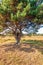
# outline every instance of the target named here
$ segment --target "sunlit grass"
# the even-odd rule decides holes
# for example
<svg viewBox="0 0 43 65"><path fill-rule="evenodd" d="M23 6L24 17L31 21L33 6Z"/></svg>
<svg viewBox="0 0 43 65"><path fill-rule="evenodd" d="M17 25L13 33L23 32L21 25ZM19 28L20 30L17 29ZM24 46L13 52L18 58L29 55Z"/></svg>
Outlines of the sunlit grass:
<svg viewBox="0 0 43 65"><path fill-rule="evenodd" d="M29 65L28 63L31 63L31 59L32 59L32 61L34 61L35 59L36 63L41 63L37 65L42 65L43 64L43 61L42 60L43 58L41 57L43 54L42 53L43 53L43 50L41 48L43 48L43 40L40 41L40 40L35 40L32 38L34 40L32 40L30 38L28 39L29 38L24 36L24 38L21 39L21 44L25 45L26 44L27 46L24 47L21 45L21 47L20 48L17 47L17 48L14 47L14 48L12 46L9 46L7 47L5 46L3 47L3 43L5 45L5 43L7 43L6 45L7 45L11 43L11 44L13 43L13 44L17 41L15 40L14 36L0 36L0 46L2 44L2 48L0 48L1 51L0 52L2 53L2 57L1 57L2 58L0 62L0 65L25 65L25 64L28 64ZM27 49L27 50L30 50L31 51L31 49L34 47L34 49L33 50L37 50L37 51L30 52L28 51L27 53L25 50ZM30 47L28 47L30 44L32 47L30 48ZM35 48L36 45L39 49ZM20 49L22 49L21 51ZM6 52L5 50L7 50ZM34 63L33 65L35 65ZM23 50L23 49L25 49ZM29 57L31 57L29 58ZM30 59L30 58L32 58ZM41 61L39 62L39 61ZM5 62L7 62L5 63ZM28 45L27 44L28 44ZM33 63L33 62L32 63Z"/></svg>
<svg viewBox="0 0 43 65"><path fill-rule="evenodd" d="M31 40L25 40L25 38L22 42L30 44L35 44L36 45L43 46L43 41Z"/></svg>
<svg viewBox="0 0 43 65"><path fill-rule="evenodd" d="M20 42L33 43L34 45L34 41L36 45L37 42L38 44L42 43L43 43L43 36L23 36L20 41ZM16 40L14 36L0 36L0 44L3 43L9 43L16 42ZM41 42L40 43L40 41L41 41ZM42 45L43 45L43 44L42 44Z"/></svg>

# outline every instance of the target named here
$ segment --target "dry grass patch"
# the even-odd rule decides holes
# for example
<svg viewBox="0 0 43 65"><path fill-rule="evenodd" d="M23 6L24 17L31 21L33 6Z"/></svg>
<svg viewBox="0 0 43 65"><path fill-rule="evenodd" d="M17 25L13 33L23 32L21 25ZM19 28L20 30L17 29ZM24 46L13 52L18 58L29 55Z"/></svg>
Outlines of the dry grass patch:
<svg viewBox="0 0 43 65"><path fill-rule="evenodd" d="M12 36L11 37L7 36L5 37L0 37L0 65L43 65L43 53L42 55L43 49L43 41L39 41L41 42L34 40L34 41L30 39L29 41L27 36L27 40L24 36L24 41L22 37L21 42L22 40L21 45L17 45L13 42L16 42L15 38ZM28 42L28 43L27 44L27 42ZM40 44L40 45L39 46L39 44Z"/></svg>

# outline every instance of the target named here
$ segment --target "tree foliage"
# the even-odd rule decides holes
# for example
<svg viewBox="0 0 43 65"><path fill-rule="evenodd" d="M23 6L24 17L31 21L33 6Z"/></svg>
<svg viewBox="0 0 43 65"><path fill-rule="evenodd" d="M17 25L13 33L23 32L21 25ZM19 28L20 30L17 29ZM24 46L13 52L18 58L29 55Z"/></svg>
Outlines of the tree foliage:
<svg viewBox="0 0 43 65"><path fill-rule="evenodd" d="M2 2L0 3L0 20L2 24L4 20L5 23L6 19L8 19L8 22L10 20L10 21L13 21L15 22L18 21L19 22L19 20L22 20L23 21L23 19L25 19L25 17L30 17L30 18L27 18L33 21L33 22L36 22L36 23L43 23L43 3L42 2L43 0L40 1L40 0L16 0L16 1L15 0L2 0ZM38 4L40 4L38 5ZM31 18L32 17L32 19ZM41 21L42 20L42 22ZM37 22L38 21L38 22ZM39 22L40 21L40 22Z"/></svg>

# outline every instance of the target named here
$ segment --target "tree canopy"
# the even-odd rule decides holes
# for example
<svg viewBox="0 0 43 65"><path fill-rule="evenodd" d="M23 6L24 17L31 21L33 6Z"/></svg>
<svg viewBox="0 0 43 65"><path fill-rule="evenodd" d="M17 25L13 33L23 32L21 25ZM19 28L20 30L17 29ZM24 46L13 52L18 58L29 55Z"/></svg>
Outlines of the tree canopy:
<svg viewBox="0 0 43 65"><path fill-rule="evenodd" d="M0 4L0 23L3 23L3 20L5 23L6 19L7 19L11 21L15 21L14 22L18 21L19 23L19 20L22 20L26 18L26 17L32 21L38 23L43 23L43 0L39 1L41 0L2 0L2 2Z"/></svg>

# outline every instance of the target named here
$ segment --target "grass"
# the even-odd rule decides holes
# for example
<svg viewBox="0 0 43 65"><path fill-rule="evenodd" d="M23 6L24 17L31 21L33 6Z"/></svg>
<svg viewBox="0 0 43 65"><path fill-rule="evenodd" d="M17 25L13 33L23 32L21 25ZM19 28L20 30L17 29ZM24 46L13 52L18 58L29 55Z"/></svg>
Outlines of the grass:
<svg viewBox="0 0 43 65"><path fill-rule="evenodd" d="M40 50L40 51L43 55L43 41L31 40L25 40L25 39L21 42L25 43L30 44L35 47L36 47L36 49Z"/></svg>
<svg viewBox="0 0 43 65"><path fill-rule="evenodd" d="M42 41L36 40L30 40L26 38L26 39L21 40L21 42L23 45L22 44L19 48L19 46L13 47L14 42L13 44L11 43L15 41L14 37L9 37L5 36L7 37L2 36L0 39L0 42L2 42L3 45L3 42L5 46L1 45L3 46L0 46L0 56L1 60L0 61L0 65L43 65L43 55L42 57L43 53L42 55L43 51L43 48L42 50L43 46L43 39ZM8 43L10 44L5 44L5 42ZM42 38L42 37L41 36L41 38ZM1 44L2 43L0 43L0 44ZM10 45L11 44L13 45ZM34 48L33 49L33 47L34 47ZM40 52L41 52L41 53L40 54ZM39 63L39 61L40 61L40 62ZM33 62L34 62L34 63L33 64Z"/></svg>
<svg viewBox="0 0 43 65"><path fill-rule="evenodd" d="M24 37L23 39L21 39L20 43L32 44L31 45L37 46L38 48L41 47L43 49L43 40L42 37L39 36L38 38L37 38L37 35L36 38L34 37L34 39L33 38L31 39L31 37L28 39L28 37ZM8 43L11 43L12 44L12 43L15 43L17 41L15 39L13 36L6 36L4 37L4 36L0 36L0 46L2 44L2 45L7 43L8 44ZM42 40L39 40L39 38ZM36 38L37 38L37 39ZM35 39L36 39L36 40ZM38 40L37 40L38 39Z"/></svg>
<svg viewBox="0 0 43 65"><path fill-rule="evenodd" d="M21 42L25 43L32 44L40 46L43 46L43 41L31 40L25 40L25 39Z"/></svg>

